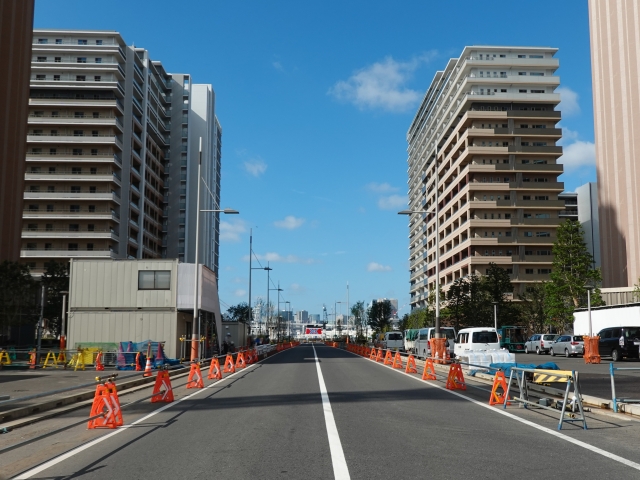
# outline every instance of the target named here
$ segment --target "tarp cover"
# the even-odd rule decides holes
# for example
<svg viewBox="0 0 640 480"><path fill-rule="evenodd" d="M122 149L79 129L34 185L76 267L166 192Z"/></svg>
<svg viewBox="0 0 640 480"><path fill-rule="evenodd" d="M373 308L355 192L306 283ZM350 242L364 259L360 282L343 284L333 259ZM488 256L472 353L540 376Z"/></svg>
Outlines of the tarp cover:
<svg viewBox="0 0 640 480"><path fill-rule="evenodd" d="M494 363L490 364L489 374L494 375L497 371L501 369L505 374L507 378L510 376L512 367L521 368L532 369L561 370L556 363L550 362L545 363L537 365L533 364L515 363Z"/></svg>
<svg viewBox="0 0 640 480"><path fill-rule="evenodd" d="M418 337L419 330L417 329L410 329L405 331L405 339L408 340L416 340Z"/></svg>
<svg viewBox="0 0 640 480"><path fill-rule="evenodd" d="M144 368L146 364L146 353L149 345L151 345L151 352L153 360L152 365L156 368L165 364L174 365L179 363L179 360L167 358L164 354L164 350L161 345L165 342L157 342L149 340L140 342L120 342L118 350L117 361L117 370L135 370L135 359L138 352L141 353L140 358L141 368Z"/></svg>

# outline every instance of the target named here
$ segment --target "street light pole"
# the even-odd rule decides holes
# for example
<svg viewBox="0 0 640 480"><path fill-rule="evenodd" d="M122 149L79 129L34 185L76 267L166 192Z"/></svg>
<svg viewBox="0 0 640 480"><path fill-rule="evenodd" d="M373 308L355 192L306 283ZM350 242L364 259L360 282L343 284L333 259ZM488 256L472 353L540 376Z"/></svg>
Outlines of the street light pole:
<svg viewBox="0 0 640 480"><path fill-rule="evenodd" d="M497 308L498 302L494 302L496 301L492 302L494 309L494 326L497 334Z"/></svg>
<svg viewBox="0 0 640 480"><path fill-rule="evenodd" d="M69 292L67 291L60 291L63 295L62 302L61 322L60 337L60 351L62 352L66 350L66 297Z"/></svg>
<svg viewBox="0 0 640 480"><path fill-rule="evenodd" d="M591 292L595 287L596 286L591 284L587 284L583 287L587 289L588 311L589 333L589 337L592 337L592 326L591 305Z"/></svg>
<svg viewBox="0 0 640 480"><path fill-rule="evenodd" d="M249 267L249 275L248 298L248 302L250 313L249 320L249 324L253 326L253 310L251 304L251 297L252 263L252 229L250 229L250 238Z"/></svg>
<svg viewBox="0 0 640 480"><path fill-rule="evenodd" d="M335 301L337 302L334 302L334 337L335 339L337 328L337 304L340 303L340 304L343 302L339 301Z"/></svg>
<svg viewBox="0 0 640 480"><path fill-rule="evenodd" d="M289 305L288 310L286 310L287 314L287 329L289 340L291 337L291 322L290 311L289 309L291 308L290 303L289 301L284 301L285 305Z"/></svg>

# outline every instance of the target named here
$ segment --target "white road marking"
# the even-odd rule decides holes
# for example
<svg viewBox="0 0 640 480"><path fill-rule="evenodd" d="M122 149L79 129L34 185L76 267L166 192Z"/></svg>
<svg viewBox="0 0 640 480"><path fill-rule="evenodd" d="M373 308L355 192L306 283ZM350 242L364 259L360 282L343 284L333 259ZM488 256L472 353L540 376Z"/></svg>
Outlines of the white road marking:
<svg viewBox="0 0 640 480"><path fill-rule="evenodd" d="M404 375L425 385L439 389L466 400L491 411L505 416L563 440L593 452L640 471L640 464L632 461L608 451L565 435L558 431L547 428L525 419L521 418L506 411L501 408L496 408L487 404L483 403L437 384L424 381L420 378L410 375ZM375 362L375 364L388 368L393 372L405 374L404 372L390 367L390 366ZM354 355L360 357L359 355L353 354Z"/></svg>
<svg viewBox="0 0 640 480"><path fill-rule="evenodd" d="M314 346L312 345L316 364L320 390L322 401L325 420L327 431L335 480L350 480L350 476L337 428L333 414L326 387L323 377L320 365Z"/></svg>
<svg viewBox="0 0 640 480"><path fill-rule="evenodd" d="M80 446L68 452L38 466L19 475L13 478L13 480L20 480L27 479L63 461L76 455L81 452L98 444L126 430L131 426L136 425L186 400L191 398L212 387L217 386L222 382L248 370L249 368L259 364L265 360L261 360L260 362L250 365L245 368L227 376L222 379L203 388L187 396L174 401L129 424L123 426L108 434L98 438L86 444Z"/></svg>

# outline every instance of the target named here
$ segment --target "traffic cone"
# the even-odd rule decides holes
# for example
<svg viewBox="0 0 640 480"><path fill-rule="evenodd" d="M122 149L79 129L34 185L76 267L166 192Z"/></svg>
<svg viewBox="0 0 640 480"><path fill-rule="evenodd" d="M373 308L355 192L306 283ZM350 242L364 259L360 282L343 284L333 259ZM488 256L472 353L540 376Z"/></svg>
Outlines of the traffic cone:
<svg viewBox="0 0 640 480"><path fill-rule="evenodd" d="M104 371L104 365L103 365L101 360L102 358L102 353L103 352L99 351L96 357L95 366L96 371Z"/></svg>
<svg viewBox="0 0 640 480"><path fill-rule="evenodd" d="M409 355L405 371L405 373L418 373L415 361L415 359L413 355Z"/></svg>
<svg viewBox="0 0 640 480"><path fill-rule="evenodd" d="M423 380L435 380L437 379L433 362L431 358L427 356L425 363L422 379Z"/></svg>
<svg viewBox="0 0 640 480"><path fill-rule="evenodd" d="M174 401L174 398L169 374L167 370L159 370L156 378L156 382L154 386L153 395L151 398L152 403L162 402L166 403L170 403ZM164 388L164 392L160 391L163 386Z"/></svg>
<svg viewBox="0 0 640 480"><path fill-rule="evenodd" d="M387 350L384 360L384 365L392 365L393 363L393 358L390 350Z"/></svg>
<svg viewBox="0 0 640 480"><path fill-rule="evenodd" d="M109 394L113 411L113 420L116 427L123 425L123 421L119 399L117 392L116 385L112 381L108 381L104 384Z"/></svg>
<svg viewBox="0 0 640 480"><path fill-rule="evenodd" d="M403 367L402 357L401 356L399 352L396 352L394 359L393 358L392 368L397 369L402 369Z"/></svg>
<svg viewBox="0 0 640 480"><path fill-rule="evenodd" d="M187 389L196 388L204 388L204 385L201 372L199 363L195 362L192 363L188 379L186 386Z"/></svg>
<svg viewBox="0 0 640 480"><path fill-rule="evenodd" d="M503 371L498 371L495 375L489 403L491 405L503 405L505 404L510 405L509 399L506 397L507 387L505 376ZM498 388L502 388L502 393L498 393Z"/></svg>
<svg viewBox="0 0 640 480"><path fill-rule="evenodd" d="M461 366L459 363L452 363L449 372L446 384L446 388L452 390L460 389L461 390L466 390L466 385L463 374Z"/></svg>
<svg viewBox="0 0 640 480"><path fill-rule="evenodd" d="M37 351L33 350L29 352L30 357L29 364L29 369L35 369L36 367L36 352Z"/></svg>
<svg viewBox="0 0 640 480"><path fill-rule="evenodd" d="M144 372L143 377L148 377L152 376L152 369L151 360L149 356L146 359L146 363Z"/></svg>
<svg viewBox="0 0 640 480"><path fill-rule="evenodd" d="M225 357L225 362L223 370L223 373L235 373L235 368L233 360L233 356L231 354L227 354L226 359Z"/></svg>
<svg viewBox="0 0 640 480"><path fill-rule="evenodd" d="M135 360L135 371L142 371L142 368L140 364L140 358L141 354L139 351L136 355Z"/></svg>
<svg viewBox="0 0 640 480"><path fill-rule="evenodd" d="M375 361L376 357L376 348L374 347L371 351L369 358Z"/></svg>
<svg viewBox="0 0 640 480"><path fill-rule="evenodd" d="M378 350L376 357L376 362L380 362L383 361L383 353L382 348L379 347Z"/></svg>
<svg viewBox="0 0 640 480"><path fill-rule="evenodd" d="M222 379L222 373L220 369L220 365L218 360L217 358L213 358L211 362L207 379Z"/></svg>
<svg viewBox="0 0 640 480"><path fill-rule="evenodd" d="M246 367L246 363L243 352L239 352L241 353L238 353L236 362L235 367L237 369L241 369Z"/></svg>

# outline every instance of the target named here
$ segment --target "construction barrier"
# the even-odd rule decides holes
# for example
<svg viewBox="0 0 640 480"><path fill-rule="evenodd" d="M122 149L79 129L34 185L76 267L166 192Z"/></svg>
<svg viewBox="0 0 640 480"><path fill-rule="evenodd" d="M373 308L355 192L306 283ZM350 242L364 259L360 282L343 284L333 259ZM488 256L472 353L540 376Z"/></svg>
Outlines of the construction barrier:
<svg viewBox="0 0 640 480"><path fill-rule="evenodd" d="M225 360L223 371L223 373L235 373L235 365L233 360L233 356L231 354L227 354Z"/></svg>
<svg viewBox="0 0 640 480"><path fill-rule="evenodd" d="M186 386L187 389L198 388L204 388L204 385L199 363L197 362L192 363Z"/></svg>
<svg viewBox="0 0 640 480"><path fill-rule="evenodd" d="M613 411L618 412L619 403L640 403L640 399L636 399L616 396L615 379L615 370L640 370L640 367L627 367L623 368L619 367L614 367L613 363L610 363L610 375L611 383L612 399Z"/></svg>
<svg viewBox="0 0 640 480"><path fill-rule="evenodd" d="M372 348L370 353L369 358L371 360L376 361L376 348Z"/></svg>
<svg viewBox="0 0 640 480"><path fill-rule="evenodd" d="M29 362L29 369L35 369L36 367L36 357L37 355L35 350L33 350L29 352L30 359Z"/></svg>
<svg viewBox="0 0 640 480"><path fill-rule="evenodd" d="M169 373L166 369L163 369L158 371L151 400L151 403L156 403L161 402L166 403L170 403L174 401L174 398ZM161 388L165 388L162 391Z"/></svg>
<svg viewBox="0 0 640 480"><path fill-rule="evenodd" d="M584 346L584 350L583 357L586 364L601 364L601 358L599 354L599 341L600 337L596 335L597 336L583 336Z"/></svg>
<svg viewBox="0 0 640 480"><path fill-rule="evenodd" d="M376 362L382 362L383 360L383 352L382 348L378 348L378 352L376 358Z"/></svg>
<svg viewBox="0 0 640 480"><path fill-rule="evenodd" d="M120 405L115 384L108 380L107 382L98 384L90 413L90 419L87 426L88 429L105 428L109 428L113 429L123 425L123 420L121 412Z"/></svg>
<svg viewBox="0 0 640 480"><path fill-rule="evenodd" d="M460 364L456 362L451 363L449 373L447 379L446 388L450 390L466 390L466 385L463 374L462 369Z"/></svg>
<svg viewBox="0 0 640 480"><path fill-rule="evenodd" d="M246 362L244 357L244 353L242 351L237 354L237 357L235 367L237 369L242 369L246 367Z"/></svg>
<svg viewBox="0 0 640 480"><path fill-rule="evenodd" d="M219 380L223 378L222 375L219 362L217 358L213 358L210 365L208 376L207 378L211 380L213 379L217 379Z"/></svg>
<svg viewBox="0 0 640 480"><path fill-rule="evenodd" d="M537 375L539 380L552 374L556 378L562 378L566 384L566 388L562 402L558 430L561 430L564 422L582 422L583 429L587 429L586 419L582 404L582 396L579 389L578 372L574 371L546 370L532 369L517 367L510 367L510 375L505 396L508 400L512 382L514 376L517 382L520 396L511 398L511 401L520 402L525 409L529 405L533 405L537 408L548 409L546 410L557 411L555 408L535 402L529 400L527 375L533 375L535 381ZM570 390L573 385L573 397L571 401L571 412L567 411ZM506 409L507 403L505 402L502 407Z"/></svg>
<svg viewBox="0 0 640 480"><path fill-rule="evenodd" d="M510 405L509 399L506 394L508 389L506 383L506 379L503 371L499 370L496 373L494 377L493 385L490 397L489 405L502 405L506 403ZM501 393L497 390L501 388L503 393Z"/></svg>
<svg viewBox="0 0 640 480"><path fill-rule="evenodd" d="M0 350L0 365L11 365L11 359L10 359L8 351L4 350Z"/></svg>
<svg viewBox="0 0 640 480"><path fill-rule="evenodd" d="M408 358L406 367L405 372L406 373L418 373L414 356L410 354Z"/></svg>
<svg viewBox="0 0 640 480"><path fill-rule="evenodd" d="M47 354L43 364L42 367L43 369L48 367L53 368L58 368L58 361L56 355L53 351L50 350Z"/></svg>
<svg viewBox="0 0 640 480"><path fill-rule="evenodd" d="M95 367L96 371L104 371L104 366L102 362L102 352L99 352L96 358Z"/></svg>
<svg viewBox="0 0 640 480"><path fill-rule="evenodd" d="M393 361L393 359L392 354L390 350L387 350L386 353L383 364L386 365L392 365Z"/></svg>
<svg viewBox="0 0 640 480"><path fill-rule="evenodd" d="M402 357L399 352L396 352L396 353L393 360L392 367L392 368L397 369L402 369L404 368L402 360Z"/></svg>
<svg viewBox="0 0 640 480"><path fill-rule="evenodd" d="M437 378L435 371L434 365L432 360L429 356L425 361L424 369L422 377L422 380L436 380Z"/></svg>
<svg viewBox="0 0 640 480"><path fill-rule="evenodd" d="M85 368L85 353L82 348L78 348L76 354L74 354L68 365L74 367L74 371L77 371L80 367L84 372Z"/></svg>

